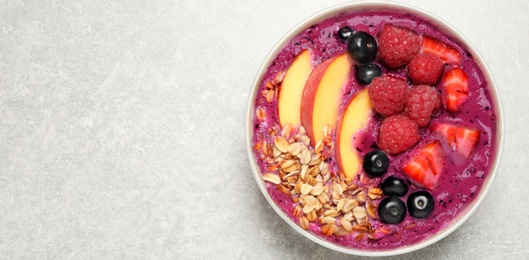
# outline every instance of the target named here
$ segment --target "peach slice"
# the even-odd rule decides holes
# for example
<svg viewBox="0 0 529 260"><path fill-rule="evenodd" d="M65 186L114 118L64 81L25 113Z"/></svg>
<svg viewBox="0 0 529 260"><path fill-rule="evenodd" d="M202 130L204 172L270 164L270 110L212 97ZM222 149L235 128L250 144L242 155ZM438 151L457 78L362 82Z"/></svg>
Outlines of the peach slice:
<svg viewBox="0 0 529 260"><path fill-rule="evenodd" d="M329 126L329 133L335 128L338 118L339 110L346 84L351 74L352 62L347 52L329 59L323 62L312 70L305 84L301 104L301 122L311 140L312 146L324 138L322 129L325 125Z"/></svg>
<svg viewBox="0 0 529 260"><path fill-rule="evenodd" d="M278 99L278 115L281 127L283 127L288 124L296 128L301 124L300 115L301 100L304 86L307 79L312 70L311 55L309 50L305 50L296 56L294 60L287 70L282 82Z"/></svg>
<svg viewBox="0 0 529 260"><path fill-rule="evenodd" d="M367 87L356 94L347 105L344 110L337 128L337 135L335 148L338 166L344 174L346 178L354 178L359 171L360 171L362 159L356 149L356 142L359 142L360 138L354 139L360 130L365 129L371 120L374 120L374 111L373 106L368 94Z"/></svg>

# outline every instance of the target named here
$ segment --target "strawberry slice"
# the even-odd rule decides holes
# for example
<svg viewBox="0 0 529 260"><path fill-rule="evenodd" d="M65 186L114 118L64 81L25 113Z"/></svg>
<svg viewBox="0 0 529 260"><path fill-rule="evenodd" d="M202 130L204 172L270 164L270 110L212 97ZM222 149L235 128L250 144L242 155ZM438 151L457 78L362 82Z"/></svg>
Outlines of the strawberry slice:
<svg viewBox="0 0 529 260"><path fill-rule="evenodd" d="M447 63L453 65L459 65L461 62L461 56L459 52L454 48L431 37L423 36L422 44L422 48L423 52L426 52L434 54L440 57L444 63Z"/></svg>
<svg viewBox="0 0 529 260"><path fill-rule="evenodd" d="M440 135L445 139L452 150L457 152L462 155L466 158L469 158L471 153L476 145L479 139L480 135L480 131L476 129L471 129L459 126L448 124L439 123L431 126L431 131Z"/></svg>
<svg viewBox="0 0 529 260"><path fill-rule="evenodd" d="M410 180L419 185L431 190L435 188L443 170L445 155L441 144L437 139L419 150L418 154L409 161L402 169L404 173L408 176Z"/></svg>
<svg viewBox="0 0 529 260"><path fill-rule="evenodd" d="M444 89L446 100L446 106L448 110L455 113L459 111L462 104L465 103L468 97L468 77L464 70L460 68L455 68L445 73L444 78Z"/></svg>

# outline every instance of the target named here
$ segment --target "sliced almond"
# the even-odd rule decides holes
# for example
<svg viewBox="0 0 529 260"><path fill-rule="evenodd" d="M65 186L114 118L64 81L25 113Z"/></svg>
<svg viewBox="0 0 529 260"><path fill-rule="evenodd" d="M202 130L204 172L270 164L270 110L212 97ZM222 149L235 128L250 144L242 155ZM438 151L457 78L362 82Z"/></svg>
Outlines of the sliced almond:
<svg viewBox="0 0 529 260"><path fill-rule="evenodd" d="M258 120L262 122L263 121L266 119L266 110L263 108L258 108L256 111L256 116Z"/></svg>
<svg viewBox="0 0 529 260"><path fill-rule="evenodd" d="M323 147L323 141L321 140L319 140L316 144L314 148L315 152L318 153L316 152L321 152Z"/></svg>
<svg viewBox="0 0 529 260"><path fill-rule="evenodd" d="M274 146L273 149L273 157L275 158L279 158L282 152L276 147L278 146Z"/></svg>
<svg viewBox="0 0 529 260"><path fill-rule="evenodd" d="M361 192L357 194L356 197L357 200L362 203L366 202L367 198L367 196L365 192Z"/></svg>
<svg viewBox="0 0 529 260"><path fill-rule="evenodd" d="M323 180L323 184L327 184L331 177L331 173L329 172L328 172L324 175Z"/></svg>
<svg viewBox="0 0 529 260"><path fill-rule="evenodd" d="M301 143L297 143L297 142L289 145L287 152L292 155L294 156L298 155L301 151L301 147L302 147Z"/></svg>
<svg viewBox="0 0 529 260"><path fill-rule="evenodd" d="M301 156L300 160L301 164L306 165L310 163L311 161L311 155L309 150L304 150L306 151L301 152Z"/></svg>
<svg viewBox="0 0 529 260"><path fill-rule="evenodd" d="M353 220L353 214L354 213L350 212L346 214L342 217L346 220L349 221L349 222Z"/></svg>
<svg viewBox="0 0 529 260"><path fill-rule="evenodd" d="M295 175L294 176L290 176L286 177L286 176L283 178L282 179L287 181L290 186L294 186L298 178L297 178L296 174L300 172L299 171L295 171L290 173L295 173Z"/></svg>
<svg viewBox="0 0 529 260"><path fill-rule="evenodd" d="M267 102L269 102L269 103L274 99L275 95L275 91L273 90L269 90L266 92L266 96L265 94Z"/></svg>
<svg viewBox="0 0 529 260"><path fill-rule="evenodd" d="M314 196L306 195L302 195L302 197L301 197L304 203L304 204L311 205L315 206L317 202L317 200Z"/></svg>
<svg viewBox="0 0 529 260"><path fill-rule="evenodd" d="M340 213L337 210L333 209L328 209L330 210L326 210L323 214L325 216L333 217L337 217Z"/></svg>
<svg viewBox="0 0 529 260"><path fill-rule="evenodd" d="M275 174L271 173L266 173L268 174L264 174L262 177L263 180L270 182L274 184L280 184L281 182L281 180L279 176Z"/></svg>
<svg viewBox="0 0 529 260"><path fill-rule="evenodd" d="M326 125L322 128L323 136L328 136L329 132L329 127L330 126Z"/></svg>
<svg viewBox="0 0 529 260"><path fill-rule="evenodd" d="M306 135L302 135L300 139L300 140L307 148L310 144L310 138Z"/></svg>
<svg viewBox="0 0 529 260"><path fill-rule="evenodd" d="M313 187L310 185L305 183L301 185L301 194L306 195L310 193Z"/></svg>
<svg viewBox="0 0 529 260"><path fill-rule="evenodd" d="M346 231L350 231L352 230L352 226L350 222L349 222L344 218L342 217L340 220L340 222L342 226Z"/></svg>
<svg viewBox="0 0 529 260"><path fill-rule="evenodd" d="M333 217L322 217L321 219L320 217L320 222L323 224L334 224L336 221L337 220Z"/></svg>
<svg viewBox="0 0 529 260"><path fill-rule="evenodd" d="M285 160L281 165L280 167L282 171L286 172L284 173L289 173L293 171L298 170L300 165L296 161L292 160Z"/></svg>
<svg viewBox="0 0 529 260"><path fill-rule="evenodd" d="M310 162L308 163L310 167L311 166L318 165L321 161L321 157L317 156L313 156L310 158Z"/></svg>
<svg viewBox="0 0 529 260"><path fill-rule="evenodd" d="M317 219L317 214L315 210L312 211L307 214L307 219L311 222L315 222Z"/></svg>
<svg viewBox="0 0 529 260"><path fill-rule="evenodd" d="M281 132L281 136L286 139L289 139L290 138L291 128L292 130L291 124L286 124L283 128Z"/></svg>
<svg viewBox="0 0 529 260"><path fill-rule="evenodd" d="M327 193L322 193L317 197L318 201L324 205L329 203L330 201L330 199Z"/></svg>
<svg viewBox="0 0 529 260"><path fill-rule="evenodd" d="M358 204L358 202L356 200L352 199L351 200L347 200L345 204L343 206L342 211L345 213L351 212Z"/></svg>
<svg viewBox="0 0 529 260"><path fill-rule="evenodd" d="M346 201L346 199L340 199L340 200L337 205L336 208L336 210L341 211Z"/></svg>
<svg viewBox="0 0 529 260"><path fill-rule="evenodd" d="M287 180L289 182L295 182L297 181L297 177L295 176L299 175L300 171L301 170L297 170L293 171L289 173L282 178L283 180ZM289 179L292 178L294 179ZM292 180L294 181L291 181Z"/></svg>
<svg viewBox="0 0 529 260"><path fill-rule="evenodd" d="M282 70L278 72L274 78L274 83L277 84L278 84L282 82L284 77L286 73L286 71L284 70Z"/></svg>
<svg viewBox="0 0 529 260"><path fill-rule="evenodd" d="M310 192L313 195L317 196L321 194L325 189L325 187L320 183L318 183L318 184L314 186Z"/></svg>
<svg viewBox="0 0 529 260"><path fill-rule="evenodd" d="M299 134L301 135L305 135L306 134L306 130L303 126L299 126L298 131Z"/></svg>
<svg viewBox="0 0 529 260"><path fill-rule="evenodd" d="M356 219L362 219L366 217L367 216L366 209L364 207L358 206L353 208L353 215L354 215Z"/></svg>
<svg viewBox="0 0 529 260"><path fill-rule="evenodd" d="M343 189L341 185L339 184L334 184L333 187L333 189L337 194L342 195L343 193Z"/></svg>
<svg viewBox="0 0 529 260"><path fill-rule="evenodd" d="M288 150L289 144L287 140L283 137L281 136L279 136L275 138L275 145L278 149L280 151L283 153L286 153Z"/></svg>
<svg viewBox="0 0 529 260"><path fill-rule="evenodd" d="M306 230L308 230L309 226L309 222L307 218L308 217L302 216L299 219L299 223L302 228Z"/></svg>
<svg viewBox="0 0 529 260"><path fill-rule="evenodd" d="M304 206L303 209L303 213L307 214L312 211L313 211L315 207L315 203L314 205L308 205L308 204Z"/></svg>

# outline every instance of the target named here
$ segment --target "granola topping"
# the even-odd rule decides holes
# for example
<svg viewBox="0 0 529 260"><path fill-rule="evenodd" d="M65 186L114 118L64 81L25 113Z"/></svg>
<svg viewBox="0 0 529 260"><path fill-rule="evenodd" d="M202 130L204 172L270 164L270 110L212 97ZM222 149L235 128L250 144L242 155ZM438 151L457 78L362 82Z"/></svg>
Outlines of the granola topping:
<svg viewBox="0 0 529 260"><path fill-rule="evenodd" d="M267 151L265 160L268 164L268 169L274 170L263 175L263 180L277 186L278 190L290 198L295 205L292 211L292 215L298 222L301 228L308 229L312 226L317 227L324 236L344 236L353 235L355 240L368 239L364 234L374 234L378 228L371 225L371 220L377 219L376 206L383 192L369 180L363 179L364 183L358 180L348 179L338 170L331 167L327 161L333 144L329 141L331 132L327 126L322 129L324 140L319 140L313 148L303 126L295 128L288 124L280 129L277 125L270 131L276 134L272 144L264 141L253 149L264 148L272 151ZM371 239L382 236L370 236Z"/></svg>

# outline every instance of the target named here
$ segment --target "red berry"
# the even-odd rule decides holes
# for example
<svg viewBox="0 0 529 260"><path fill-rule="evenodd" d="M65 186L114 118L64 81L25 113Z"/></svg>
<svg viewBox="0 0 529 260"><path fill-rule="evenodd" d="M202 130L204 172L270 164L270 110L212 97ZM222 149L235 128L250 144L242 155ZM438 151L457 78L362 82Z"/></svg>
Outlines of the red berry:
<svg viewBox="0 0 529 260"><path fill-rule="evenodd" d="M430 120L431 115L436 112L440 108L441 102L441 98L439 94L433 87L426 85L420 85L409 89L405 105L404 114L410 119L415 122L419 126L425 126Z"/></svg>
<svg viewBox="0 0 529 260"><path fill-rule="evenodd" d="M401 115L394 115L383 120L382 124L379 131L378 139L379 147L384 151L389 154L395 155L400 153L410 148L414 145L419 141L420 137L418 130L417 124L415 123L405 116Z"/></svg>
<svg viewBox="0 0 529 260"><path fill-rule="evenodd" d="M419 35L408 29L394 26L390 24L385 24L379 35L378 42L378 53L380 58L388 67L395 68L408 64L413 57L418 53L421 47L421 39Z"/></svg>
<svg viewBox="0 0 529 260"><path fill-rule="evenodd" d="M469 93L468 86L469 85L468 80L469 80L468 76L463 69L459 68L454 68L446 73L445 73L443 81L444 90L446 101L446 105L448 110L455 113L459 111L468 98Z"/></svg>
<svg viewBox="0 0 529 260"><path fill-rule="evenodd" d="M461 56L459 52L454 48L433 38L427 36L423 36L422 45L422 51L425 52L434 54L441 58L443 62L453 65L457 65L461 63Z"/></svg>
<svg viewBox="0 0 529 260"><path fill-rule="evenodd" d="M442 145L438 140L434 140L434 141L419 149L417 154L408 161L402 168L403 171L413 183L417 184L426 188L433 190L436 186L444 168L444 162L445 156Z"/></svg>
<svg viewBox="0 0 529 260"><path fill-rule="evenodd" d="M442 136L447 142L451 150L456 151L462 155L466 158L469 158L479 139L481 131L475 129L463 127L445 123L439 123L431 126L430 130L435 133Z"/></svg>
<svg viewBox="0 0 529 260"><path fill-rule="evenodd" d="M433 85L440 79L443 74L444 70L444 66L442 60L437 56L433 54L429 53L423 53L417 55L412 59L408 65L408 74L412 80L414 84L422 84Z"/></svg>
<svg viewBox="0 0 529 260"><path fill-rule="evenodd" d="M369 96L373 103L375 110L379 113L384 116L390 116L399 113L403 109L406 98L407 88L408 90L407 82L403 79L387 75L383 75L374 79L368 87L368 92Z"/></svg>

